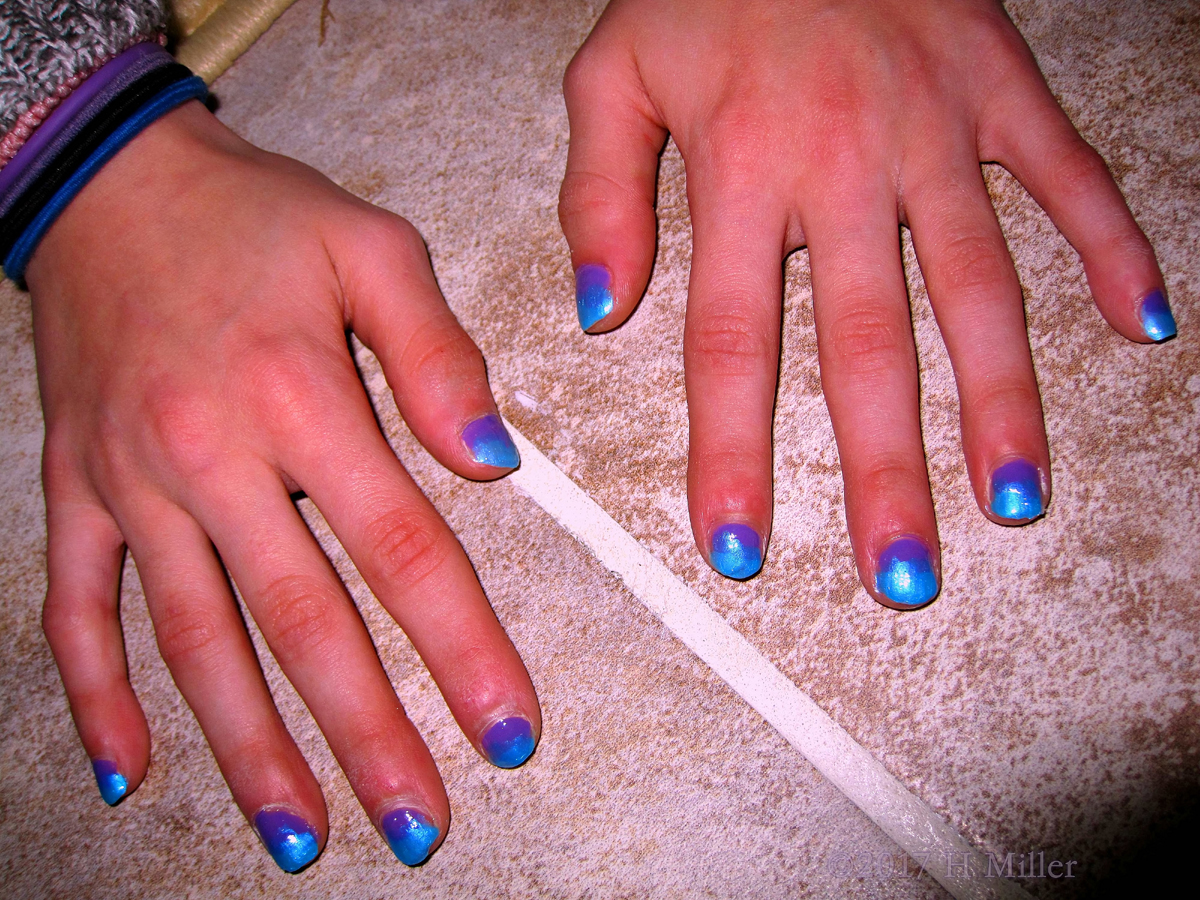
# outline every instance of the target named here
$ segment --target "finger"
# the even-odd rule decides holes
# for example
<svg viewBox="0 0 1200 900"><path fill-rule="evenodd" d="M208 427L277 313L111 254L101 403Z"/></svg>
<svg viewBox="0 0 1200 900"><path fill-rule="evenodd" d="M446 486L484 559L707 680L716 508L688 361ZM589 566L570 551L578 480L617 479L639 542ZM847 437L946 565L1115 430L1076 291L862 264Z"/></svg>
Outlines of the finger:
<svg viewBox="0 0 1200 900"><path fill-rule="evenodd" d="M364 217L356 207L354 225L341 233L353 235L352 243L334 243L351 311L350 320L358 336L377 354L401 414L420 442L446 467L467 478L493 479L519 465L519 453L501 421L488 382L483 356L446 304L434 279L425 245L413 227L403 219L376 209Z"/></svg>
<svg viewBox="0 0 1200 900"><path fill-rule="evenodd" d="M327 812L318 783L285 726L273 702L222 569L205 534L187 514L164 501L144 498L137 504L136 515L128 515L131 551L138 565L160 652L180 691L194 713L237 804L279 866L291 873L314 861L327 837Z"/></svg>
<svg viewBox="0 0 1200 900"><path fill-rule="evenodd" d="M365 626L324 555L299 516L278 478L267 470L252 469L221 473L220 483L241 485L237 495L223 497L221 508L200 522L217 546L274 656L312 713L365 811L404 861L411 864L413 853L425 858L449 826L449 806L436 765L412 723L407 718L378 659Z"/></svg>
<svg viewBox="0 0 1200 900"><path fill-rule="evenodd" d="M952 155L932 154L914 167L913 188L906 192L905 209L928 292L954 369L960 400L963 447L979 508L993 520L1007 525L1027 522L1042 515L1050 490L1049 454L1038 387L1031 358L1020 285L969 140L963 138Z"/></svg>
<svg viewBox="0 0 1200 900"><path fill-rule="evenodd" d="M809 244L822 383L838 446L845 486L848 525L862 583L878 602L896 609L911 609L931 601L939 589L939 560L937 534L920 431L917 364L900 258L895 198L882 176L862 176L809 192L802 225Z"/></svg>
<svg viewBox="0 0 1200 900"><path fill-rule="evenodd" d="M136 788L145 776L149 761L150 737L145 716L129 682L118 605L124 542L115 522L48 436L42 463L47 511L47 539L48 589L42 617L43 628L58 667L77 730L89 756L102 798L111 806Z"/></svg>
<svg viewBox="0 0 1200 900"><path fill-rule="evenodd" d="M321 423L295 421L290 431L300 435L320 434L320 440L302 439L279 448L279 463L317 505L372 590L404 630L435 679L459 725L485 757L504 768L521 764L532 752L540 729L540 714L534 689L515 649L498 622L458 541L394 456L375 425L364 394L348 362L311 380L309 407Z"/></svg>
<svg viewBox="0 0 1200 900"><path fill-rule="evenodd" d="M648 284L654 257L656 236L655 197L658 162L667 134L644 90L630 46L607 36L615 33L603 18L569 65L562 84L570 123L570 139L566 171L560 192L559 218L571 252L576 281L576 304L580 327L589 332L607 331L622 323L632 312Z"/></svg>
<svg viewBox="0 0 1200 900"><path fill-rule="evenodd" d="M688 483L693 532L700 550L716 571L735 579L749 578L760 569L772 522L772 459L771 426L777 377L781 322L782 262L785 220L767 192L718 181L714 174L703 170L688 174L695 185L692 206L694 245L684 343L685 370L690 432Z"/></svg>
<svg viewBox="0 0 1200 900"><path fill-rule="evenodd" d="M1096 305L1113 328L1129 339L1144 342L1164 340L1174 335L1177 327L1166 299L1164 282L1152 248L1136 222L1100 155L1081 137L1050 93L1027 49L1023 49L1022 58L1005 90L994 92L987 106L978 149L982 159L995 159L1016 176L1047 213L1064 236L1080 254Z"/></svg>

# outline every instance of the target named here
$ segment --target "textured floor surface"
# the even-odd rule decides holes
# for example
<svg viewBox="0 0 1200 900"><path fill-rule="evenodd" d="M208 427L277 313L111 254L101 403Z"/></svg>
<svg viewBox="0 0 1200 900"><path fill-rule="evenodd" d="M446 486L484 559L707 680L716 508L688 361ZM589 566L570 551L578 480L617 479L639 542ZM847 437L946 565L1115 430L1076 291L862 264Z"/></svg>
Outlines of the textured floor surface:
<svg viewBox="0 0 1200 900"><path fill-rule="evenodd" d="M686 421L680 346L690 245L681 160L669 147L660 172L660 249L651 289L630 323L606 337L582 336L575 321L569 261L554 209L568 141L560 74L602 3L334 0L324 42L318 43L321 0L300 0L215 86L221 119L253 142L312 164L358 195L407 216L426 237L443 292L486 356L500 408L530 440L917 795L982 850L1075 861L1076 880L1023 880L1036 897L1084 897L1186 860L1162 855L1200 794L1200 341L1200 61L1200 4L1021 1L1008 5L1068 113L1109 162L1164 269L1181 337L1158 348L1130 344L1111 331L1093 307L1077 257L1012 177L990 166L986 174L1021 277L1051 444L1055 484L1049 516L1025 529L997 528L978 515L962 463L954 382L909 244L905 252L922 372L924 429L942 543L945 590L928 610L901 616L878 607L858 586L845 527L840 469L817 377L807 256L789 259L776 439L776 520L763 575L741 585L719 578L696 555L685 511ZM0 609L0 894L16 897L870 897L947 896L930 877L902 877L900 850L683 645L551 517L509 483L471 484L440 470L400 423L372 357L360 351L361 369L393 446L462 539L495 608L528 664L544 708L544 737L534 760L514 773L489 769L466 743L406 640L378 608L312 507L301 505L361 607L401 698L428 741L447 783L455 818L444 847L419 871L398 865L366 819L308 715L264 650L263 661L282 710L326 791L332 827L321 861L295 877L277 871L233 805L198 728L158 658L133 563L127 563L123 609L132 679L150 719L155 748L147 781L115 810L100 803L38 623L44 576L44 516L38 479L41 434L27 298L6 282L0 290L0 580L6 601Z"/></svg>

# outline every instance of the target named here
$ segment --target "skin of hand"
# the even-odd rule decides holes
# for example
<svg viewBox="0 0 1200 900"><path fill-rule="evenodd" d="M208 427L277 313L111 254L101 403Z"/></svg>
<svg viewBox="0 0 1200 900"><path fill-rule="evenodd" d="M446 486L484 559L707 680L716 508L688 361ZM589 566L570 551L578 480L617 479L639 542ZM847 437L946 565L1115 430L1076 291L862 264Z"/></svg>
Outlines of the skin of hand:
<svg viewBox="0 0 1200 900"><path fill-rule="evenodd" d="M688 488L692 527L698 547L716 570L739 579L758 572L772 523L771 430L780 341L782 258L801 245L809 249L821 377L842 464L849 529L861 583L884 606L910 610L931 601L940 588L940 555L919 422L917 362L900 251L900 225L909 226L928 291L957 379L964 453L977 502L985 516L1000 524L1024 524L1043 514L1051 489L1048 448L1018 279L982 178L980 161L997 161L1018 178L1081 256L1096 305L1113 328L1133 342L1161 341L1176 332L1155 256L1100 157L1078 134L1051 94L1028 48L1000 5L990 0L613 0L570 65L563 84L572 133L559 213L575 267L581 327L595 333L617 327L631 314L647 285L655 249L657 160L669 132L684 159L694 237L684 342L690 433Z"/></svg>
<svg viewBox="0 0 1200 900"><path fill-rule="evenodd" d="M380 432L348 349L347 329L376 351L402 414L424 446L448 468L469 479L492 479L517 466L516 451L496 414L481 354L447 307L435 282L424 243L408 222L351 196L308 167L249 146L194 101L153 124L107 165L69 206L41 243L27 271L46 431L43 472L47 508L49 588L42 619L78 728L106 800L114 803L146 776L150 740L146 719L129 684L117 605L120 569L126 545L137 565L162 656L199 722L234 797L279 865L292 872L314 859L327 837L327 813L319 785L277 713L227 579L226 568L280 665L308 706L371 820L403 862L418 864L441 842L449 823L449 803L433 758L399 703L356 608L288 495L301 489L315 502L369 585L421 654L464 734L492 762L509 768L529 757L541 728L538 701L525 667L491 609L458 541L399 463Z"/></svg>

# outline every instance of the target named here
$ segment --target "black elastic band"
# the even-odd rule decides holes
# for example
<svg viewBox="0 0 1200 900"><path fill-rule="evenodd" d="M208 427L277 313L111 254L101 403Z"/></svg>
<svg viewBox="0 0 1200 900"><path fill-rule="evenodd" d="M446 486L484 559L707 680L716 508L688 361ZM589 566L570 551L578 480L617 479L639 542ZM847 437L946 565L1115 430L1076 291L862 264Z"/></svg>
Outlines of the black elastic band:
<svg viewBox="0 0 1200 900"><path fill-rule="evenodd" d="M119 94L70 142L36 182L14 203L9 212L0 222L0 259L6 258L15 243L45 205L70 178L76 169L127 119L149 100L169 86L193 76L189 68L177 63L172 63L147 73Z"/></svg>

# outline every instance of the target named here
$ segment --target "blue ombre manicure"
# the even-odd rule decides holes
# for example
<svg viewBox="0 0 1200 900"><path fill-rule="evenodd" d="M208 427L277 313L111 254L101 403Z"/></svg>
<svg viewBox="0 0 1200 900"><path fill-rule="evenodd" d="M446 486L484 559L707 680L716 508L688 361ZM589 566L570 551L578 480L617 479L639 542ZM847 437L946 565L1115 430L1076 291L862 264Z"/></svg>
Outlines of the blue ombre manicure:
<svg viewBox="0 0 1200 900"><path fill-rule="evenodd" d="M481 748L486 758L495 766L507 769L518 767L528 759L534 751L535 743L530 722L520 716L501 719L491 726L481 739Z"/></svg>
<svg viewBox="0 0 1200 900"><path fill-rule="evenodd" d="M759 571L762 565L761 540L757 532L748 526L739 524L730 524L717 527L712 534L710 557L711 564L719 572L729 578L741 580L748 579Z"/></svg>
<svg viewBox="0 0 1200 900"><path fill-rule="evenodd" d="M389 846L400 861L408 866L417 866L426 860L439 835L439 830L425 814L414 809L402 808L382 816L381 826Z"/></svg>
<svg viewBox="0 0 1200 900"><path fill-rule="evenodd" d="M577 311L581 328L585 331L610 314L615 306L611 285L611 275L606 267L599 265L583 265L575 272Z"/></svg>
<svg viewBox="0 0 1200 900"><path fill-rule="evenodd" d="M320 852L316 830L299 815L277 806L261 809L254 817L254 826L268 852L281 869L290 873L297 872L313 861Z"/></svg>
<svg viewBox="0 0 1200 900"><path fill-rule="evenodd" d="M519 453L499 416L494 414L488 414L472 421L463 429L462 440L476 462L501 468L516 468L520 463Z"/></svg>
<svg viewBox="0 0 1200 900"><path fill-rule="evenodd" d="M1162 341L1176 335L1177 331L1175 320L1165 297L1162 291L1155 289L1142 300L1139 311L1140 318L1143 329L1146 335L1155 341Z"/></svg>
<svg viewBox="0 0 1200 900"><path fill-rule="evenodd" d="M110 806L116 805L125 795L128 789L127 779L120 773L112 762L102 759L92 760L92 766L102 799Z"/></svg>
<svg viewBox="0 0 1200 900"><path fill-rule="evenodd" d="M1041 516L1044 510L1041 492L1041 482L1039 470L1035 465L1024 459L1015 459L1001 465L994 470L991 477L991 512L999 518L1016 521L1028 520Z"/></svg>
<svg viewBox="0 0 1200 900"><path fill-rule="evenodd" d="M876 589L895 603L915 607L928 603L937 595L939 588L929 551L920 540L910 537L901 537L891 542L879 556L876 578Z"/></svg>

